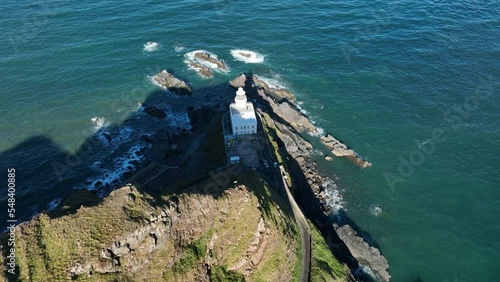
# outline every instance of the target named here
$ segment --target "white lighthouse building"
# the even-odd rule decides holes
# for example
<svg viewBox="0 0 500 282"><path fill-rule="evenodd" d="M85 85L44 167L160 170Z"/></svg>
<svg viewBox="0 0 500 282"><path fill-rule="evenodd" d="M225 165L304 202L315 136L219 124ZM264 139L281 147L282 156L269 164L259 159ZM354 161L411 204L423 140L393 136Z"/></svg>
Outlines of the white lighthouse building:
<svg viewBox="0 0 500 282"><path fill-rule="evenodd" d="M237 91L234 103L230 103L230 113L231 123L233 135L238 135L253 134L257 133L257 121L254 109L252 102L248 102L245 92L242 87L239 87Z"/></svg>

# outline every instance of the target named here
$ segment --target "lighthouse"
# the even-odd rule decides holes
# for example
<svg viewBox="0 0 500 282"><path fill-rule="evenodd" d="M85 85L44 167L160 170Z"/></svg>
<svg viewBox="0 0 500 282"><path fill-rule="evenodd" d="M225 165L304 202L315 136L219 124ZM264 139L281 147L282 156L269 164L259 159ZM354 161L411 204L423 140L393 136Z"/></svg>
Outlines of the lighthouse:
<svg viewBox="0 0 500 282"><path fill-rule="evenodd" d="M236 95L233 103L230 104L230 112L231 124L233 135L242 135L253 134L257 133L257 121L254 109L253 103L248 101L245 92L240 86L236 92Z"/></svg>

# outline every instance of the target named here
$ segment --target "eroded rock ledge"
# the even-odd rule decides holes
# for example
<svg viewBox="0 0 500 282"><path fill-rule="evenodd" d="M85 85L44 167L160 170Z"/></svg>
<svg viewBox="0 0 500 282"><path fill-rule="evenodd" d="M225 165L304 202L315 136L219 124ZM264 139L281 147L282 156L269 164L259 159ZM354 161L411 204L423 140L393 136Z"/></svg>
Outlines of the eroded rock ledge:
<svg viewBox="0 0 500 282"><path fill-rule="evenodd" d="M328 214L331 209L325 198L325 191L328 180L319 174L316 163L311 160L312 145L301 136L300 132L307 132L316 133L318 128L285 97L281 96L276 93L268 93L270 87L260 80L257 84L254 77L253 84L260 99L266 102L266 109L258 109L261 116L270 115L277 115L273 118L269 118L267 122L272 123L272 127L276 129L276 135L283 142L284 148L288 153L297 163L307 183L311 188L324 213ZM378 249L369 245L362 237L357 234L351 226L346 224L341 226L334 224L334 230L347 247L353 258L359 263L370 268L374 275L383 281L390 281L390 275L387 269L389 266L387 260L383 257ZM321 142L336 156L341 157L347 157L362 168L368 167L372 164L358 156L356 152L330 134L320 137ZM239 76L230 83L235 87L242 84L243 76Z"/></svg>
<svg viewBox="0 0 500 282"><path fill-rule="evenodd" d="M380 252L377 248L371 246L361 237L356 233L351 226L348 225L336 226L335 230L339 236L347 246L352 254L360 264L370 267L370 269L375 270L374 273L377 277L383 281L389 281L391 277L388 271L387 272L388 263L386 259Z"/></svg>
<svg viewBox="0 0 500 282"><path fill-rule="evenodd" d="M274 113L291 125L296 130L300 132L305 131L314 134L318 134L319 130L306 115L301 112L292 102L295 98L295 95L289 91L280 87L266 83L263 79L253 74L252 78L252 82L257 88L257 92L261 98L265 100ZM332 154L338 157L346 157L362 168L370 167L372 164L363 158L352 149L331 135L327 133L319 140L330 150ZM242 83L243 76L239 76L230 83L232 85L241 85Z"/></svg>

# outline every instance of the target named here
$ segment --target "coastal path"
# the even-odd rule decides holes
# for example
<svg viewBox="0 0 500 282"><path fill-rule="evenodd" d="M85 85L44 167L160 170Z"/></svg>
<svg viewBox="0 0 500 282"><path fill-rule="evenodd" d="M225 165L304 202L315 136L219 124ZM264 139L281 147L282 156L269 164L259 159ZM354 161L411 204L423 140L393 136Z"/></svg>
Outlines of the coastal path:
<svg viewBox="0 0 500 282"><path fill-rule="evenodd" d="M309 226L307 221L300 208L294 199L289 189L286 179L286 173L284 168L281 164L279 168L281 174L283 185L285 189L287 195L292 208L293 213L300 230L301 239L302 245L302 260L300 281L305 282L309 281L310 274L311 260L311 239Z"/></svg>

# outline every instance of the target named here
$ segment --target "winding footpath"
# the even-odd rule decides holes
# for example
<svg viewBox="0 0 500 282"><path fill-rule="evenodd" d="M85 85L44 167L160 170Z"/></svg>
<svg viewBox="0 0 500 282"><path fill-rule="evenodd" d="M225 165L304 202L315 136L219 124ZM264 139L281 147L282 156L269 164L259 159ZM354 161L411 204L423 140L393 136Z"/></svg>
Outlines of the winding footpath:
<svg viewBox="0 0 500 282"><path fill-rule="evenodd" d="M293 197L289 189L288 185L286 181L286 174L285 170L282 165L279 166L280 172L283 184L293 211L296 221L299 227L300 231L302 246L302 261L300 281L305 282L309 281L310 274L311 260L311 239L309 226L307 221Z"/></svg>

